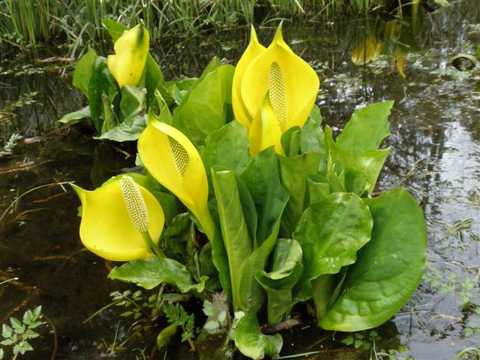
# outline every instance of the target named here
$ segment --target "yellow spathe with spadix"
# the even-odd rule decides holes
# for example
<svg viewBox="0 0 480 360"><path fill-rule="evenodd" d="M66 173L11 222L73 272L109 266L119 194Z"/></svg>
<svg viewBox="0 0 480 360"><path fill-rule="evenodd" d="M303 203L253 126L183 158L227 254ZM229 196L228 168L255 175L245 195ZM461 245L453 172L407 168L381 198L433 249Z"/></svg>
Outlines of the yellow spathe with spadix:
<svg viewBox="0 0 480 360"><path fill-rule="evenodd" d="M266 49L259 44L253 27L249 45L240 60L235 71L232 93L232 102L236 119L248 129L251 143L251 153L254 154L262 148L259 143L267 143L271 140L258 140L259 133L271 136L269 131L259 131L259 121L265 130L265 119L272 119L271 115L265 118L265 112L272 111L278 125L271 128L280 128L282 134L294 126L303 127L311 111L316 99L320 83L317 74L311 66L292 51L283 39L282 28L279 26L272 42ZM280 138L277 139L275 150L281 149ZM267 96L268 103L264 101Z"/></svg>
<svg viewBox="0 0 480 360"><path fill-rule="evenodd" d="M149 52L149 33L141 23L129 30L125 30L119 38L115 41L114 48L115 54L107 56L107 64L110 71L120 87L127 85L137 86L141 79Z"/></svg>
<svg viewBox="0 0 480 360"><path fill-rule="evenodd" d="M97 255L108 260L117 261L126 261L142 259L153 254L142 233L147 230L154 243L158 242L164 226L164 215L161 205L149 191L135 183L134 187L130 182L123 182L121 177L106 183L93 191L89 191L75 185L72 185L80 199L82 204L80 231L80 238L86 248Z"/></svg>
<svg viewBox="0 0 480 360"><path fill-rule="evenodd" d="M138 150L142 163L153 177L162 185L175 195L193 214L198 220L209 239L213 239L215 232L215 227L208 209L208 182L206 172L200 155L195 147L187 137L179 130L165 123L152 119L138 140Z"/></svg>

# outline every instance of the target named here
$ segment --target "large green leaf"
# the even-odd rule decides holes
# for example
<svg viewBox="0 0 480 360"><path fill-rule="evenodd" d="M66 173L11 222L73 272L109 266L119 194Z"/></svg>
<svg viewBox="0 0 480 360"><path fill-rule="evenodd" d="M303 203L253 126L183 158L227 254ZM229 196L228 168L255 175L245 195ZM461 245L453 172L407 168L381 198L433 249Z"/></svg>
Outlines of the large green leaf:
<svg viewBox="0 0 480 360"><path fill-rule="evenodd" d="M266 335L262 333L255 313L251 312L245 314L236 324L232 330L232 337L234 340L236 346L242 354L252 359L262 359L266 356L269 356L274 359L278 356L283 345L283 341L280 334L270 335Z"/></svg>
<svg viewBox="0 0 480 360"><path fill-rule="evenodd" d="M306 206L307 194L307 178L317 174L321 158L319 153L309 153L288 157L280 156L280 170L282 183L290 195L286 210L283 217L282 228L284 235L290 237L294 230Z"/></svg>
<svg viewBox="0 0 480 360"><path fill-rule="evenodd" d="M259 222L256 236L254 241L256 248L272 233L278 222L278 220L282 215L289 196L281 183L279 171L278 159L273 149L269 148L250 159L247 167L241 175L241 180L243 180L254 200L257 211Z"/></svg>
<svg viewBox="0 0 480 360"><path fill-rule="evenodd" d="M234 170L238 175L242 172L248 163L249 157L249 140L245 128L237 122L232 121L210 134L205 141L205 146L202 153L204 162L207 169L215 168L217 170Z"/></svg>
<svg viewBox="0 0 480 360"><path fill-rule="evenodd" d="M341 148L334 142L331 128L326 126L325 137L330 157L329 160L331 162L327 170L327 176L329 176L330 184L339 191L341 190L355 193L362 195L366 192L372 192L374 188L384 163L390 152L390 149L366 150L362 152L356 152L352 149L346 148Z"/></svg>
<svg viewBox="0 0 480 360"><path fill-rule="evenodd" d="M105 57L98 56L95 61L92 74L88 86L88 98L92 121L98 133L101 133L103 122L103 101L102 96L106 95L110 103L114 103L114 99L118 92L118 88L115 80L112 76L108 69Z"/></svg>
<svg viewBox="0 0 480 360"><path fill-rule="evenodd" d="M77 111L72 112L64 115L63 117L58 120L60 123L72 125L77 123L86 118L87 118L91 117L89 105Z"/></svg>
<svg viewBox="0 0 480 360"><path fill-rule="evenodd" d="M381 325L396 313L409 299L419 284L424 270L427 238L425 221L422 210L412 196L405 189L397 189L383 193L380 197L366 200L374 217L374 226L371 241L360 251L357 261L349 271L340 295L324 317L319 321L319 325L325 329L343 331L357 331L371 328Z"/></svg>
<svg viewBox="0 0 480 360"><path fill-rule="evenodd" d="M103 133L99 136L93 138L103 140L110 140L118 142L133 141L137 140L140 135L146 126L145 117L140 115L132 118L127 119L118 125Z"/></svg>
<svg viewBox="0 0 480 360"><path fill-rule="evenodd" d="M300 245L296 240L290 239L279 239L273 253L271 272L263 271L256 274L256 280L260 283L267 293L267 306L268 322L273 325L281 321L290 311L294 303L292 295L292 289L299 279L303 271L302 258L302 249Z"/></svg>
<svg viewBox="0 0 480 360"><path fill-rule="evenodd" d="M384 102L371 104L354 112L351 118L347 123L341 133L336 139L336 143L339 148L354 153L360 153L371 150L376 150L384 139L390 134L389 127L388 117L394 102L392 101L386 101Z"/></svg>
<svg viewBox="0 0 480 360"><path fill-rule="evenodd" d="M113 268L108 277L111 279L133 283L148 290L152 289L163 283L175 286L184 294L193 290L198 292L202 292L205 285L206 277L202 277L201 282L197 284L193 283L190 273L184 265L172 259L153 257L151 259L131 261L120 266Z"/></svg>
<svg viewBox="0 0 480 360"><path fill-rule="evenodd" d="M379 149L380 144L389 134L389 126L388 119L393 103L391 100L385 102L372 104L365 107L354 112L351 118L334 143L331 129L326 127L325 138L330 157L329 159L332 163L328 168L336 172L329 174L330 178L335 180L338 183L343 183L344 190L356 193L362 195L366 192L372 193L385 160L389 154L389 149Z"/></svg>
<svg viewBox="0 0 480 360"><path fill-rule="evenodd" d="M293 236L301 244L304 255L304 271L297 296L301 301L311 297L311 281L322 275L338 273L342 267L352 264L356 261L357 251L367 243L370 239L373 223L370 212L366 204L356 195L352 193L332 193L322 201L311 205L304 213Z"/></svg>
<svg viewBox="0 0 480 360"><path fill-rule="evenodd" d="M89 94L89 83L94 69L94 65L96 60L98 56L95 51L95 50L89 47L87 52L79 59L75 66L75 69L73 75L73 86L82 91L87 98Z"/></svg>
<svg viewBox="0 0 480 360"><path fill-rule="evenodd" d="M228 112L227 106L231 101L231 87L234 69L233 65L221 65L209 72L195 84L181 105L174 110L174 126L187 135L192 142L198 146L203 144L206 136L220 128L227 122Z"/></svg>
<svg viewBox="0 0 480 360"><path fill-rule="evenodd" d="M223 240L228 258L233 303L235 311L241 309L240 292L241 292L240 285L241 269L242 264L248 257L252 250L252 240L250 239L248 227L244 217L240 196L234 171L227 170L222 171L212 171L212 179L220 222Z"/></svg>
<svg viewBox="0 0 480 360"><path fill-rule="evenodd" d="M271 233L259 247L254 250L251 254L242 264L241 268L239 269L240 277L240 308L243 310L257 312L261 307L264 300L264 295L260 286L255 278L258 273L265 270L268 258L276 244L280 225L280 218L279 218Z"/></svg>
<svg viewBox="0 0 480 360"><path fill-rule="evenodd" d="M145 108L145 91L136 87L128 85L126 85L121 89L120 112L123 121L130 119L140 114Z"/></svg>

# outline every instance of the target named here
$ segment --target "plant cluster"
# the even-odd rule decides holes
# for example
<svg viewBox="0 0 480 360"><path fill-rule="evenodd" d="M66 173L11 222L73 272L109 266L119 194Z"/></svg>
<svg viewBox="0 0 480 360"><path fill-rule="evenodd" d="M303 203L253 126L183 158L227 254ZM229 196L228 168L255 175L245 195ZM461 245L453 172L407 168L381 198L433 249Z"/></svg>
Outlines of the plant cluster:
<svg viewBox="0 0 480 360"><path fill-rule="evenodd" d="M42 319L42 309L40 305L32 310L27 310L23 315L22 319L20 320L14 317L9 318L10 324L3 324L2 328L0 346L0 359L3 359L6 353L7 346L11 349L12 359L16 359L19 355L23 355L28 352L33 351L34 349L30 342L41 335L37 332L40 327L46 324Z"/></svg>
<svg viewBox="0 0 480 360"><path fill-rule="evenodd" d="M89 106L78 113L68 115L68 121L89 115L100 139L138 140L138 164L142 171L114 176L92 192L73 185L82 203L80 231L81 241L90 251L108 260L126 262L113 268L108 278L133 283L147 290L166 286L204 301L206 332L227 332L240 352L252 359L278 356L282 347L282 334L264 334L260 324L275 326L289 319L295 305L310 303L315 310L317 325L323 329L350 332L374 328L388 320L408 301L422 277L425 262L426 228L423 213L413 197L404 189L393 189L374 196L373 191L389 150L379 146L389 134L388 116L393 105L389 100L356 110L341 133L335 137L332 128L323 125L319 109L314 105L320 84L316 72L286 44L280 26L268 48L260 44L252 27L250 42L235 68L213 59L199 78L165 81L157 64L149 52L149 33L141 24L129 30L110 21L107 26L115 41L115 54L104 58L91 50L77 63L73 83L87 95ZM160 333L157 343L161 348L178 327L182 329L184 340L190 342L195 334L192 318L178 305L169 305L166 314L169 326Z"/></svg>

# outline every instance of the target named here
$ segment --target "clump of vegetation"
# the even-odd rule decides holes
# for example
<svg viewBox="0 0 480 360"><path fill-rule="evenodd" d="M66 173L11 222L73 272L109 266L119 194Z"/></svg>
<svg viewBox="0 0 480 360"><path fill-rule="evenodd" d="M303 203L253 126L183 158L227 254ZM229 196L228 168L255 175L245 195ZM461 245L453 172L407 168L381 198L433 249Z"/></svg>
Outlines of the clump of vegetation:
<svg viewBox="0 0 480 360"><path fill-rule="evenodd" d="M9 324L3 324L1 333L0 350L0 359L4 359L5 355L6 354L10 353L13 360L17 359L19 355L23 355L34 350L31 341L39 337L38 329L45 325L46 323L43 318L41 305L31 310L27 310L23 315L22 319L20 320L14 317L9 318Z"/></svg>
<svg viewBox="0 0 480 360"><path fill-rule="evenodd" d="M109 278L135 284L147 290L160 289L153 309L168 323L157 335L157 348L162 349L178 330L194 350L194 341L203 318L196 319L177 301L163 301L168 294L187 295L204 303L203 333L225 335L244 356L254 359L279 356L283 342L279 331L263 332L262 318L271 329L282 329L292 316L292 310L308 304L315 309L315 323L323 329L350 332L375 328L389 319L408 301L421 279L425 263L426 227L422 210L407 191L400 188L373 195L378 177L390 151L380 145L389 134L388 117L394 102L388 101L369 105L356 111L341 133L335 137L330 126L323 126L320 111L315 105L320 84L318 76L311 66L292 51L284 40L281 25L268 48L260 44L252 27L250 42L235 68L213 59L199 78L165 81L157 64L149 52L149 33L142 24L128 30L110 20L108 28L115 41L115 54L102 58L91 49L77 64L73 84L87 95L89 106L62 119L66 122L90 118L100 138L121 141L137 140L138 150L137 163L142 170L114 176L92 192L73 185L82 203L80 237L86 247L101 258L124 263L111 269ZM135 292L124 296L118 293L114 302L126 306L124 315L138 320L146 308L138 305L143 294Z"/></svg>
<svg viewBox="0 0 480 360"><path fill-rule="evenodd" d="M107 18L121 21L131 27L140 17L147 27L156 30L152 35L153 41L157 41L162 37L173 35L177 37L181 34L188 37L196 34L206 29L235 26L257 22L264 23L279 17L288 18L304 17L313 18L324 15L333 16L339 13L352 13L363 14L373 11L393 12L398 8L402 9L413 3L415 7L448 6L447 0L423 0L413 1L381 0L271 0L259 1L255 0L159 1L150 0L134 2L123 0L103 1L91 0L85 1L73 0L64 2L53 0L5 0L0 2L0 43L21 48L29 48L61 39L71 47L73 52L80 45L106 40L102 27L102 19Z"/></svg>

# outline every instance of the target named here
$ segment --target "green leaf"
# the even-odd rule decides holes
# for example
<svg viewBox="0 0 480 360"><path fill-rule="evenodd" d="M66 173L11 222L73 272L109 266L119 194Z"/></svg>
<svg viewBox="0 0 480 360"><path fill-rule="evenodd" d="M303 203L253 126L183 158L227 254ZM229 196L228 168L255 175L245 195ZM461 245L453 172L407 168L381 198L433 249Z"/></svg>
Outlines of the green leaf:
<svg viewBox="0 0 480 360"><path fill-rule="evenodd" d="M307 178L313 175L317 174L320 161L320 155L316 152L288 157L279 156L280 169L282 184L288 192L290 196L283 218L282 225L282 229L286 236L291 236L306 206L307 192Z"/></svg>
<svg viewBox="0 0 480 360"><path fill-rule="evenodd" d="M102 95L106 94L112 103L118 92L118 88L115 80L109 71L107 65L105 57L98 56L93 67L93 72L88 85L88 98L92 121L99 134L101 132L103 120L103 106Z"/></svg>
<svg viewBox="0 0 480 360"><path fill-rule="evenodd" d="M306 153L315 152L320 154L323 159L326 159L327 155L326 147L325 143L324 134L321 126L322 120L320 112L318 106L314 106L310 115L300 133L300 145L302 153Z"/></svg>
<svg viewBox="0 0 480 360"><path fill-rule="evenodd" d="M0 360L3 360L4 358L4 350L0 348Z"/></svg>
<svg viewBox="0 0 480 360"><path fill-rule="evenodd" d="M265 270L267 261L270 254L277 242L277 238L280 226L280 218L278 218L271 233L259 247L255 249L252 253L242 264L241 268L239 269L240 275L240 307L242 310L255 312L259 310L263 304L264 296L262 290L255 277L260 272Z"/></svg>
<svg viewBox="0 0 480 360"><path fill-rule="evenodd" d="M146 102L149 108L155 98L155 91L159 91L164 99L168 99L170 103L174 99L170 99L166 86L164 76L159 65L155 59L152 54L149 54L146 61L145 70L145 87L147 91L147 95Z"/></svg>
<svg viewBox="0 0 480 360"><path fill-rule="evenodd" d="M9 319L12 327L17 334L22 334L24 333L26 329L24 325L19 320L14 317L12 317Z"/></svg>
<svg viewBox="0 0 480 360"><path fill-rule="evenodd" d="M289 197L281 183L279 171L278 159L273 149L269 148L250 159L250 161L245 170L240 177L243 180L254 200L258 216L258 227L256 236L254 240L255 247L259 247L265 239L270 236L278 224L278 220L282 215Z"/></svg>
<svg viewBox="0 0 480 360"><path fill-rule="evenodd" d="M102 94L103 114L103 121L102 128L101 132L103 133L107 132L116 126L117 122L116 117L113 111L113 107L107 96L104 94Z"/></svg>
<svg viewBox="0 0 480 360"><path fill-rule="evenodd" d="M269 356L274 359L278 356L283 345L283 341L280 334L270 335L266 335L261 332L255 313L247 313L240 319L232 331L232 337L234 340L236 346L242 354L252 359L262 359L266 356Z"/></svg>
<svg viewBox="0 0 480 360"><path fill-rule="evenodd" d="M382 324L395 314L409 299L417 287L422 277L425 264L427 234L425 221L422 209L418 205L413 197L405 189L397 189L383 193L380 197L366 200L370 208L374 221L374 226L371 241L360 251L357 261L349 271L344 285L338 298L328 311L325 317L318 322L323 329L343 331L358 331L376 327Z"/></svg>
<svg viewBox="0 0 480 360"><path fill-rule="evenodd" d="M247 164L249 159L249 141L245 128L237 122L233 121L218 129L211 133L205 140L205 147L202 153L204 162L207 169L215 168L215 170L232 170L239 174L243 171Z"/></svg>
<svg viewBox="0 0 480 360"><path fill-rule="evenodd" d="M77 61L73 75L73 86L82 91L85 96L89 97L89 86L90 80L92 76L93 71L95 62L98 56L95 51L95 50L89 47L87 52Z"/></svg>
<svg viewBox="0 0 480 360"><path fill-rule="evenodd" d="M338 273L342 267L352 264L356 261L356 252L370 240L373 223L370 212L366 204L356 195L352 193L332 193L324 201L311 205L304 213L293 236L301 244L304 255L304 274L300 284L298 298L302 300L308 299L311 295L311 281L322 275Z"/></svg>
<svg viewBox="0 0 480 360"><path fill-rule="evenodd" d="M10 338L13 334L13 330L9 325L5 324L3 324L2 327L2 337L6 339L6 338Z"/></svg>
<svg viewBox="0 0 480 360"><path fill-rule="evenodd" d="M94 139L103 140L110 140L118 142L134 141L138 139L138 138L145 128L146 126L145 120L144 116L137 116L133 118L123 122L108 131L103 133L99 136L94 137Z"/></svg>
<svg viewBox="0 0 480 360"><path fill-rule="evenodd" d="M282 147L286 156L294 156L300 154L300 133L301 131L299 127L292 127L282 134L281 141Z"/></svg>
<svg viewBox="0 0 480 360"><path fill-rule="evenodd" d="M241 302L240 297L242 289L240 287L241 271L239 271L243 263L252 252L252 241L249 235L248 227L244 217L240 196L234 171L212 171L212 179L218 211L223 241L227 254L230 277L233 303L235 311L241 309Z"/></svg>
<svg viewBox="0 0 480 360"><path fill-rule="evenodd" d="M172 259L166 258L161 258L154 257L146 260L141 260L131 261L120 266L113 268L108 277L111 279L134 283L148 290L152 289L163 283L175 286L183 293L194 290L200 293L203 291L206 279L206 277L202 277L201 281L198 285L193 283L190 273L184 265Z"/></svg>
<svg viewBox="0 0 480 360"><path fill-rule="evenodd" d="M203 145L206 137L214 131L222 127L227 121L228 116L227 105L231 103L231 87L234 69L233 65L221 65L204 75L194 86L181 105L176 108L174 112L174 126L184 133L197 146Z"/></svg>
<svg viewBox="0 0 480 360"><path fill-rule="evenodd" d="M279 323L290 311L294 303L292 295L292 290L294 286L300 278L303 270L302 259L302 249L300 245L296 240L290 239L279 239L275 248L272 261L272 267L270 272L262 271L256 275L256 279L266 291L268 300L267 305L268 322L272 325Z"/></svg>
<svg viewBox="0 0 480 360"><path fill-rule="evenodd" d="M156 341L157 349L160 350L167 346L172 338L176 333L178 328L177 324L173 323L166 327L161 330L157 337Z"/></svg>
<svg viewBox="0 0 480 360"><path fill-rule="evenodd" d="M336 144L340 149L354 153L363 153L363 152L377 149L385 138L390 135L388 118L394 103L393 101L386 101L384 102L371 104L354 112L351 118L347 123L341 133L336 140Z"/></svg>
<svg viewBox="0 0 480 360"><path fill-rule="evenodd" d="M87 106L77 111L72 112L64 115L58 121L61 123L72 125L78 123L82 120L91 116L89 106Z"/></svg>
<svg viewBox="0 0 480 360"><path fill-rule="evenodd" d="M366 192L372 193L386 158L389 154L389 149L378 149L383 139L389 135L389 127L388 118L393 104L392 100L380 103L372 104L354 112L354 114L334 143L331 129L326 127L325 139L330 156L330 170L335 172L335 174L330 173L331 178L339 177L338 182L342 182L345 190L362 195Z"/></svg>
<svg viewBox="0 0 480 360"><path fill-rule="evenodd" d="M372 150L356 153L349 149L343 149L337 146L333 140L332 131L329 127L326 127L325 137L330 157L329 159L330 163L327 170L327 174L331 186L333 186L335 191L344 191L353 192L359 195L363 195L366 192L372 193L384 163L390 152L389 149Z"/></svg>
<svg viewBox="0 0 480 360"><path fill-rule="evenodd" d="M132 118L138 115L145 110L145 93L144 89L140 89L133 86L127 85L121 88L120 112L121 116L124 121Z"/></svg>
<svg viewBox="0 0 480 360"><path fill-rule="evenodd" d="M123 32L127 29L127 27L120 23L110 18L105 18L107 19L103 19L103 24L104 26L107 30L113 41L119 40L117 39L121 37L121 36Z"/></svg>

